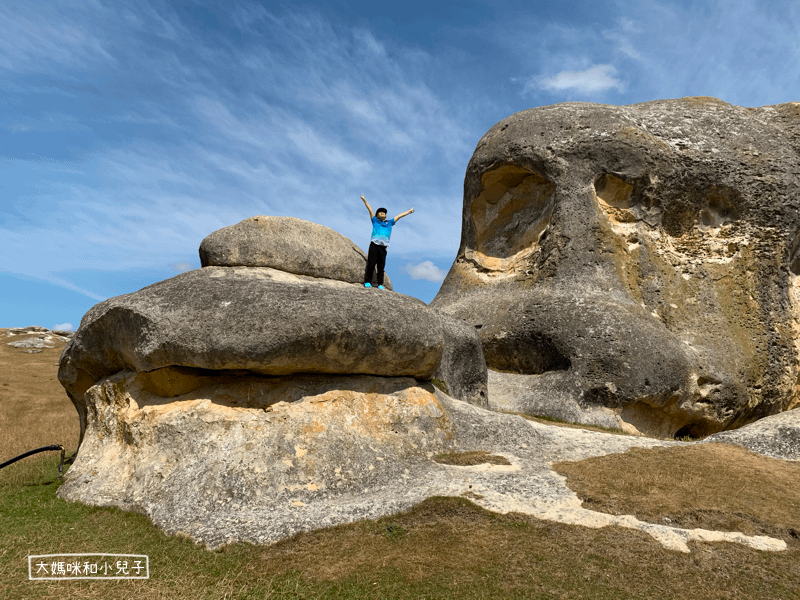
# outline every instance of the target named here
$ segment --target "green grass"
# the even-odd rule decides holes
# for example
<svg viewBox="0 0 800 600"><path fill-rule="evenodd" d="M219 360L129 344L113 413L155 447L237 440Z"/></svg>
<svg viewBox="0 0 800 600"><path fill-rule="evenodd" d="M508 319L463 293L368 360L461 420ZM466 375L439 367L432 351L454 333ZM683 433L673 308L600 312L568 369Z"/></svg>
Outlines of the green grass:
<svg viewBox="0 0 800 600"><path fill-rule="evenodd" d="M449 389L446 382L442 380L437 378L432 378L431 383L441 391L448 395L450 394Z"/></svg>
<svg viewBox="0 0 800 600"><path fill-rule="evenodd" d="M36 598L80 599L105 598L235 599L240 600L272 598L290 599L447 598L532 597L524 593L504 589L501 565L488 565L475 573L477 588L472 583L463 589L449 581L446 573L438 573L428 579L416 580L403 573L403 569L393 566L350 573L333 581L315 581L296 568L276 572L259 568L264 550L245 544L232 544L217 552L210 552L184 538L167 536L155 528L146 517L112 508L93 507L64 501L56 497L55 468L52 460L37 460L23 468L35 476L29 484L3 487L0 493L0 525L4 542L0 557L0 597L9 600ZM151 579L144 581L28 581L27 576L27 555L53 553L106 552L145 554L149 556ZM391 518L348 526L360 530L365 538L376 538L390 546L414 536L408 527ZM48 469L42 474L42 463L48 463Z"/></svg>

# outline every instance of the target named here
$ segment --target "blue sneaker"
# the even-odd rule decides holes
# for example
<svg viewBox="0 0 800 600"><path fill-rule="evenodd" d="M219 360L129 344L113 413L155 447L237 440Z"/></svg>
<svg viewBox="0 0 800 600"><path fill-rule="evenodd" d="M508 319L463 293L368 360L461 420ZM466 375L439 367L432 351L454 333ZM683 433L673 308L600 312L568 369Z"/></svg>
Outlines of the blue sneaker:
<svg viewBox="0 0 800 600"><path fill-rule="evenodd" d="M383 290L385 289L383 285L379 285L378 288L378 289Z"/></svg>
<svg viewBox="0 0 800 600"><path fill-rule="evenodd" d="M364 287L367 288L372 288L371 283L367 282L365 284L364 282Z"/></svg>

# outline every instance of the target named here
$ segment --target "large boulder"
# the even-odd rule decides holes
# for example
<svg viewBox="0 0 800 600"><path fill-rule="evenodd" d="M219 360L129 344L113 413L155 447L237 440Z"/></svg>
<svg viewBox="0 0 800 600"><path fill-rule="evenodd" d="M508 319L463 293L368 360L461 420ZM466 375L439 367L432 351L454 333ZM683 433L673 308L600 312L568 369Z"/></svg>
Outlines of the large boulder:
<svg viewBox="0 0 800 600"><path fill-rule="evenodd" d="M453 425L430 384L420 384L412 378L306 375L267 378L243 374L201 378L185 370L174 368L156 375L123 371L103 380L86 392L86 398L91 418L78 456L58 492L61 498L149 513L167 532L185 531L213 546L230 539L247 539L254 542L272 541L313 525L304 522L302 507L316 502L330 505L329 522L352 520L358 515L336 514L335 498L393 484L408 485L411 465L454 447ZM226 520L235 515L236 524Z"/></svg>
<svg viewBox="0 0 800 600"><path fill-rule="evenodd" d="M400 294L367 289L342 282L296 276L269 268L208 267L176 276L133 293L106 300L91 308L60 359L59 377L81 416L82 433L87 425L86 390L104 378L123 371L150 372L176 366L194 370L199 375L220 374L232 371L272 376L307 373L412 377L424 381L441 376L463 399L486 404L486 371L477 334L469 325L428 308L422 301ZM459 363L454 364L453 347L459 352Z"/></svg>
<svg viewBox="0 0 800 600"><path fill-rule="evenodd" d="M435 311L441 322L444 341L442 356L432 380L437 385L443 385L445 392L451 396L483 408L488 408L488 373L480 339L474 329L463 321L446 314Z"/></svg>
<svg viewBox="0 0 800 600"><path fill-rule="evenodd" d="M681 529L587 510L551 463L622 452L632 447L651 447L677 444L642 437L614 435L542 425L514 416L491 412L451 398L429 384L403 377L300 375L273 378L230 374L203 380L179 367L152 373L121 372L101 381L86 392L92 418L82 449L57 492L63 499L141 512L167 533L186 535L212 549L237 540L266 545L303 531L392 514L410 507L431 496L463 496L491 511L525 513L542 519L597 528L611 525L642 530L670 549L689 553L689 541L731 541L760 550L785 550L783 540L732 532Z"/></svg>
<svg viewBox="0 0 800 600"><path fill-rule="evenodd" d="M582 422L614 421L627 429L655 435L695 436L732 428L791 407L798 402L798 334L800 322L800 103L754 108L735 107L712 98L686 98L619 107L575 102L518 112L497 124L480 140L466 171L461 244L457 257L431 306L464 319L477 328L505 410L565 413Z"/></svg>
<svg viewBox="0 0 800 600"><path fill-rule="evenodd" d="M346 237L325 226L293 217L255 216L213 232L202 241L199 250L201 266L226 266L269 267L300 275L331 279L354 283L363 283L367 261L366 253ZM387 275L384 284L387 289L393 289ZM377 285L375 273L372 282Z"/></svg>
<svg viewBox="0 0 800 600"><path fill-rule="evenodd" d="M800 407L775 415L769 416L735 430L716 433L704 439L702 443L711 442L719 442L739 445L758 453L778 459L800 461Z"/></svg>

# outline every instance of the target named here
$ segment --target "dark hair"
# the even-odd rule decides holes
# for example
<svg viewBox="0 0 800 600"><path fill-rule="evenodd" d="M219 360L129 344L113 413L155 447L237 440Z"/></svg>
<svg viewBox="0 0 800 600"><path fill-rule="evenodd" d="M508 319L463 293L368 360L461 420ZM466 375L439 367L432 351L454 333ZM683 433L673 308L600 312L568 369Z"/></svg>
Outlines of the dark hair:
<svg viewBox="0 0 800 600"><path fill-rule="evenodd" d="M387 213L387 210L388 209L380 207L382 208L378 208L375 212L376 215L381 212L386 213Z"/></svg>

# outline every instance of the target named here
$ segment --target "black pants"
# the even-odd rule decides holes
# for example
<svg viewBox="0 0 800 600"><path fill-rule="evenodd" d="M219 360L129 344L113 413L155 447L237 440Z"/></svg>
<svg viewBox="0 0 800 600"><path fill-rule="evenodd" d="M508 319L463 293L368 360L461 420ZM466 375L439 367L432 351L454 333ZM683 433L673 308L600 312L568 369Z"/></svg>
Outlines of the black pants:
<svg viewBox="0 0 800 600"><path fill-rule="evenodd" d="M368 253L367 264L364 281L367 283L372 281L373 274L376 264L377 266L377 281L378 285L383 285L384 279L384 270L387 252L387 247L370 242Z"/></svg>

